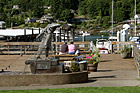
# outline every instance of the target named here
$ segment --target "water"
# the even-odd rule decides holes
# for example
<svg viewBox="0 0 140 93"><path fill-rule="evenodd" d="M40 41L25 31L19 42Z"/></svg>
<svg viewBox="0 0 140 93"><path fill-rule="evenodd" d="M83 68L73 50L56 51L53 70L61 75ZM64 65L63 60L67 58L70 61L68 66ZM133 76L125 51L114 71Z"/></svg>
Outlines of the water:
<svg viewBox="0 0 140 93"><path fill-rule="evenodd" d="M91 41L95 42L96 40L97 39L101 39L103 37L101 36L85 36L85 41ZM75 41L82 41L83 37L84 36L76 36L74 40ZM104 36L103 39L108 39L108 36Z"/></svg>

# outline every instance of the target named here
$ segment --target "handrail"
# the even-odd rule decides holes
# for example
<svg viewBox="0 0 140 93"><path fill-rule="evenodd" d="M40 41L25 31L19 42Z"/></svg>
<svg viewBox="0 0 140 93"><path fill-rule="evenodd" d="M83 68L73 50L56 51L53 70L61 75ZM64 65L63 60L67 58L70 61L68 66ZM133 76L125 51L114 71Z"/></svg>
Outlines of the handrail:
<svg viewBox="0 0 140 93"><path fill-rule="evenodd" d="M133 52L134 56L135 64L137 68L138 76L139 79L140 75L140 52L139 48L138 48L136 43L133 42L132 44L133 46Z"/></svg>
<svg viewBox="0 0 140 93"><path fill-rule="evenodd" d="M40 42L0 42L0 54L32 54L36 53L37 49L38 51L38 47L40 44ZM90 43L91 42L75 42L73 43L77 46L77 50L78 49L85 51L86 54L86 51L88 51ZM57 45L56 47L56 51L57 53L60 47L59 45L61 45L65 43L63 42L53 42L51 43ZM79 45L89 45L85 47L80 48L82 47L79 47ZM70 42L66 42L69 44L70 44ZM50 52L51 54L51 51Z"/></svg>

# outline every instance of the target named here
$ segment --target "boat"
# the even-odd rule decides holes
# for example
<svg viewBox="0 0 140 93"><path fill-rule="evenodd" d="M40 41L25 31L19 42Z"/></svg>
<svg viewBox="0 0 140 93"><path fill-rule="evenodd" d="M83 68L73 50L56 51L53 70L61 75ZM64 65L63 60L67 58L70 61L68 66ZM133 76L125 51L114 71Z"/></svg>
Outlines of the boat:
<svg viewBox="0 0 140 93"><path fill-rule="evenodd" d="M116 42L118 38L116 37L118 36L110 36L108 39L109 41Z"/></svg>
<svg viewBox="0 0 140 93"><path fill-rule="evenodd" d="M99 49L99 53L102 54L109 54L110 46L110 44L108 40L106 39L97 39L96 44L96 49L97 47Z"/></svg>

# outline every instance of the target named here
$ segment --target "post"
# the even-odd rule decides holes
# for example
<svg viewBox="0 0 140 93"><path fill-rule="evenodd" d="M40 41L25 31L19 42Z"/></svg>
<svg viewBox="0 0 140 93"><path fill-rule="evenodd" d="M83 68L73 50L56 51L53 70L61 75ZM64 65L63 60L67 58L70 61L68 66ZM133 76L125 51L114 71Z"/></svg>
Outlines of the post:
<svg viewBox="0 0 140 93"><path fill-rule="evenodd" d="M69 33L67 29L67 40L69 43Z"/></svg>
<svg viewBox="0 0 140 93"><path fill-rule="evenodd" d="M135 17L134 15L135 21L135 37L136 35L136 0L135 1Z"/></svg>
<svg viewBox="0 0 140 93"><path fill-rule="evenodd" d="M56 50L55 51L57 56L58 46L56 43L55 46ZM58 42L58 33L56 33L56 42Z"/></svg>
<svg viewBox="0 0 140 93"><path fill-rule="evenodd" d="M82 40L83 39L82 41L85 42L85 35L83 33L82 37L83 36Z"/></svg>
<svg viewBox="0 0 140 93"><path fill-rule="evenodd" d="M39 35L40 33L40 27L39 29Z"/></svg>
<svg viewBox="0 0 140 93"><path fill-rule="evenodd" d="M60 29L60 35L59 33L60 37L60 41L58 42L61 42L61 27Z"/></svg>
<svg viewBox="0 0 140 93"><path fill-rule="evenodd" d="M74 29L72 29L72 35L73 37L72 38L74 42L75 32L74 34Z"/></svg>
<svg viewBox="0 0 140 93"><path fill-rule="evenodd" d="M10 49L10 45L8 45L8 54L9 56Z"/></svg>
<svg viewBox="0 0 140 93"><path fill-rule="evenodd" d="M33 32L34 29L32 27L32 35L34 35L34 30Z"/></svg>
<svg viewBox="0 0 140 93"><path fill-rule="evenodd" d="M26 28L24 28L24 35L26 35Z"/></svg>
<svg viewBox="0 0 140 93"><path fill-rule="evenodd" d="M113 3L114 5L114 0L112 0L112 37L113 35L113 5L114 7Z"/></svg>
<svg viewBox="0 0 140 93"><path fill-rule="evenodd" d="M20 45L20 55L22 55L22 45Z"/></svg>
<svg viewBox="0 0 140 93"><path fill-rule="evenodd" d="M65 30L64 37L64 43L65 41L65 35L66 31Z"/></svg>

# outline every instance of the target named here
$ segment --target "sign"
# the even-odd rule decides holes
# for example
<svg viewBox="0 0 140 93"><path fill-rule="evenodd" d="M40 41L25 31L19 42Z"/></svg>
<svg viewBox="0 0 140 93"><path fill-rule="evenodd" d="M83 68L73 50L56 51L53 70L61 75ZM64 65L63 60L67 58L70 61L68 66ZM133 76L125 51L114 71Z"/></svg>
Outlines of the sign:
<svg viewBox="0 0 140 93"><path fill-rule="evenodd" d="M70 61L64 61L64 66L67 67L71 67L71 63L73 62Z"/></svg>
<svg viewBox="0 0 140 93"><path fill-rule="evenodd" d="M37 62L36 67L36 69L51 69L51 62Z"/></svg>

